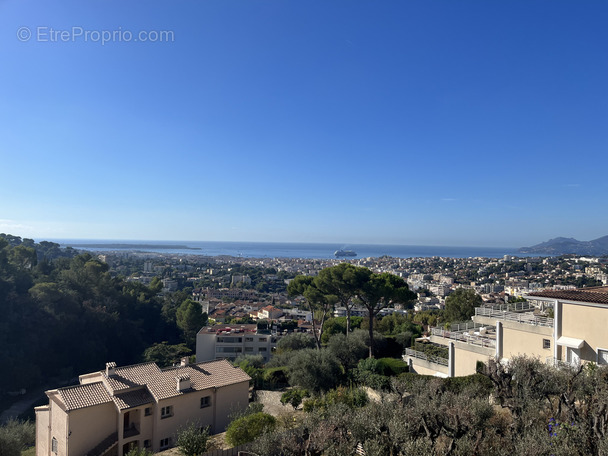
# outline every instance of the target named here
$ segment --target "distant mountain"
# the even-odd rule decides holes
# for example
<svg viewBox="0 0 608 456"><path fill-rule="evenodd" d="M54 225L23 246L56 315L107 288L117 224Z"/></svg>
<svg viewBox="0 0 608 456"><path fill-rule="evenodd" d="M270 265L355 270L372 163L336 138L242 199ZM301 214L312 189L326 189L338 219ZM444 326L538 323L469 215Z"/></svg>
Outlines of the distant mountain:
<svg viewBox="0 0 608 456"><path fill-rule="evenodd" d="M523 247L517 250L519 253L534 254L555 255L572 254L598 256L608 255L608 236L589 241L579 241L573 238L558 237L542 243L529 247Z"/></svg>

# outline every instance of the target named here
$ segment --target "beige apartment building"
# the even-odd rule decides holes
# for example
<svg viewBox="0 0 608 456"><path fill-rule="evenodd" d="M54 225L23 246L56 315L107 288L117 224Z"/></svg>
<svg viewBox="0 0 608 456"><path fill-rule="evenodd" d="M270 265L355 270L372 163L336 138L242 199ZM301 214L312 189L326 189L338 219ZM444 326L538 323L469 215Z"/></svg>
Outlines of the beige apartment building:
<svg viewBox="0 0 608 456"><path fill-rule="evenodd" d="M441 328L432 328L429 342L447 348L447 356L431 356L424 352L406 348L404 356L412 371L421 374L448 377L469 375L475 373L479 362L487 363L490 358L506 361L515 356L522 355L539 358L554 365L564 364L575 365L587 362L608 365L608 333L605 328L608 323L608 287L594 287L574 290L547 290L528 294L526 299L537 304L523 303L477 308L471 322L453 326L448 330ZM543 314L546 309L553 309L553 317L549 318Z"/></svg>
<svg viewBox="0 0 608 456"><path fill-rule="evenodd" d="M256 324L245 324L235 325L226 324L203 327L197 334L196 339L196 358L197 362L219 359L234 359L241 355L261 355L266 363L269 360L273 351L277 344L278 336L272 335L267 332L258 332Z"/></svg>
<svg viewBox="0 0 608 456"><path fill-rule="evenodd" d="M107 363L105 370L79 376L80 384L48 391L49 404L36 408L36 456L124 456L131 448L147 449L156 452L175 446L176 431L192 423L202 428L209 427L212 433L223 432L229 423L229 415L248 406L250 377L243 371L224 360L189 365L185 358L179 366L161 370L155 363L147 363L117 368L115 363Z"/></svg>

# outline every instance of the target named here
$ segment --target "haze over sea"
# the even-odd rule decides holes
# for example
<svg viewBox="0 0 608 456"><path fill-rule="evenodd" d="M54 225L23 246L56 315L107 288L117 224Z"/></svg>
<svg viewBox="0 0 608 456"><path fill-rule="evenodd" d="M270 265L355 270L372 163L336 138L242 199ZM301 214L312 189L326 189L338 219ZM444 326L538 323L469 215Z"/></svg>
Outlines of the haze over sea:
<svg viewBox="0 0 608 456"><path fill-rule="evenodd" d="M469 247L357 244L319 243L232 242L210 241L145 241L127 240L55 239L62 247L69 246L80 249L92 251L132 251L191 255L214 256L228 255L236 257L259 258L292 258L323 259L334 258L334 252L339 249L348 249L353 250L358 254L355 258L378 257L385 255L398 258L425 257L447 257L460 258L477 257L500 258L506 255L514 255L524 257L530 255L518 254L516 248L494 247Z"/></svg>

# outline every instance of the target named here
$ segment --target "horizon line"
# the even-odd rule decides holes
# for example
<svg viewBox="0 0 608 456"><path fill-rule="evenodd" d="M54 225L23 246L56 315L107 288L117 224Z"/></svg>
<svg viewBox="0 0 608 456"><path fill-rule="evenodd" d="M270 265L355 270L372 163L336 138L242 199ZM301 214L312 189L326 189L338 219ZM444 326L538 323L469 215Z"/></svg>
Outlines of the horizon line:
<svg viewBox="0 0 608 456"><path fill-rule="evenodd" d="M106 242L122 243L127 242L131 243L135 242L176 243L197 243L201 242L218 243L233 243L262 244L289 244L318 245L363 246L381 246L404 247L433 247L456 248L494 248L499 249L503 248L510 249L518 249L522 246L491 245L458 245L436 244L412 244L390 243L364 242L321 241L253 241L245 240L241 241L229 240L186 240L164 239L124 239L96 238L46 238L45 240L57 242L60 241L69 241L69 243L84 242L89 243L92 241L105 243Z"/></svg>

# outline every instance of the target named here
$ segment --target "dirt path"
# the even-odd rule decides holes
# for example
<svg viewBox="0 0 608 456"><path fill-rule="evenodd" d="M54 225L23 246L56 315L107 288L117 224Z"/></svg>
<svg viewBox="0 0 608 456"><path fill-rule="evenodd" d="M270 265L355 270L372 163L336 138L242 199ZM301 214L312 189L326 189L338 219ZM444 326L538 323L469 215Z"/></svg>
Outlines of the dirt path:
<svg viewBox="0 0 608 456"><path fill-rule="evenodd" d="M289 405L283 405L280 401L282 393L281 391L258 390L256 393L256 401L261 403L264 405L263 412L270 414L276 417L287 414L293 413L293 408Z"/></svg>
<svg viewBox="0 0 608 456"><path fill-rule="evenodd" d="M41 387L29 392L22 396L7 409L3 410L0 414L0 424L3 424L11 418L18 418L22 414L26 412L37 402L44 397L44 392L50 387Z"/></svg>

